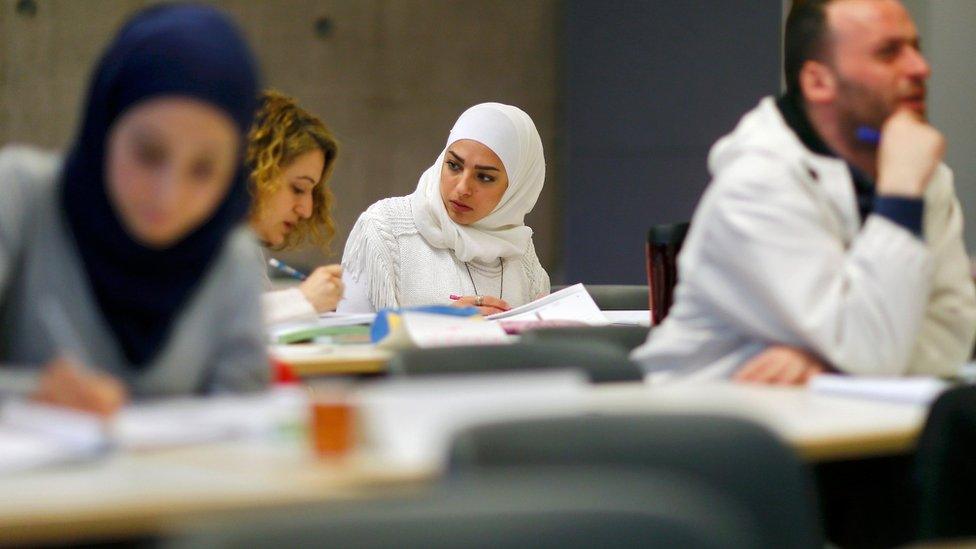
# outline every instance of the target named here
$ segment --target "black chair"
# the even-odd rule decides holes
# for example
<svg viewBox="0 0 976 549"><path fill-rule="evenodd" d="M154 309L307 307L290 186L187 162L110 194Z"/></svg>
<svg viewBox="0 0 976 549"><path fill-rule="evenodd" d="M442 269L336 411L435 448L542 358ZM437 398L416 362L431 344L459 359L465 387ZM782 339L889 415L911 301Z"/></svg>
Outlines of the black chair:
<svg viewBox="0 0 976 549"><path fill-rule="evenodd" d="M919 512L918 537L923 540L933 540L963 537L976 537L976 387L969 386L954 389L942 394L932 406L916 450L916 478L919 488Z"/></svg>
<svg viewBox="0 0 976 549"><path fill-rule="evenodd" d="M762 547L761 529L743 508L724 494L697 481L670 474L593 468L564 470L531 468L523 470L491 471L454 478L420 494L354 502L293 506L285 509L231 513L220 519L211 519L167 536L167 546L178 548L327 547L520 548L524 547L565 548L613 547L732 549Z"/></svg>
<svg viewBox="0 0 976 549"><path fill-rule="evenodd" d="M601 310L646 310L649 306L649 294L647 285L617 285L583 284L587 291ZM553 292L566 288L566 284L552 287Z"/></svg>
<svg viewBox="0 0 976 549"><path fill-rule="evenodd" d="M721 492L747 509L751 519L762 526L762 547L822 548L823 541L812 482L807 471L795 454L768 431L751 422L725 417L658 415L654 416L603 416L559 418L504 423L474 427L459 434L454 441L450 462L452 471L465 472L524 467L615 467L623 470L662 472L697 480Z"/></svg>
<svg viewBox="0 0 976 549"><path fill-rule="evenodd" d="M593 383L642 380L643 373L639 366L630 361L625 350L609 343L588 341L521 342L509 345L451 347L407 350L395 355L388 364L388 372L393 376L415 376L561 369L577 369L583 371Z"/></svg>
<svg viewBox="0 0 976 549"><path fill-rule="evenodd" d="M647 270L651 296L652 323L658 325L666 317L673 302L673 293L678 281L677 259L690 226L688 222L653 225L648 232L646 252Z"/></svg>
<svg viewBox="0 0 976 549"><path fill-rule="evenodd" d="M529 330L522 333L522 341L528 342L577 341L591 341L608 343L628 352L645 342L648 336L649 328L637 326L612 326L574 327L548 328Z"/></svg>

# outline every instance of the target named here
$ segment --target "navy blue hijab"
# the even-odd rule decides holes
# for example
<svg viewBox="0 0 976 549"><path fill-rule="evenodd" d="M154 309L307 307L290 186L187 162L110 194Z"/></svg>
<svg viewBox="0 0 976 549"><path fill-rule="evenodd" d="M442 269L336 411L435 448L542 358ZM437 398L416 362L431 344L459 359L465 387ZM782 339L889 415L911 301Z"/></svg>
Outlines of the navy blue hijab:
<svg viewBox="0 0 976 549"><path fill-rule="evenodd" d="M151 361L167 340L175 319L220 252L229 233L243 222L251 203L241 160L225 197L208 220L178 242L163 250L144 246L129 235L110 202L105 182L106 143L111 126L129 109L148 100L164 96L188 97L211 104L234 120L241 139L241 158L256 105L258 82L256 63L244 39L227 17L213 8L190 5L164 5L143 10L127 22L103 55L92 78L80 130L66 158L60 181L61 205L89 283L102 314L132 367L139 369Z"/></svg>

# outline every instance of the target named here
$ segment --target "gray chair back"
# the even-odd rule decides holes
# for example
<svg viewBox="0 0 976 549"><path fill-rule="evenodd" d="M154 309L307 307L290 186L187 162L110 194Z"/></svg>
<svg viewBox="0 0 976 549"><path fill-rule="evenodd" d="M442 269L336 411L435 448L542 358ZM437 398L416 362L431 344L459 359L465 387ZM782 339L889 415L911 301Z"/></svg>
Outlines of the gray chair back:
<svg viewBox="0 0 976 549"><path fill-rule="evenodd" d="M932 406L916 450L915 475L920 490L918 536L922 540L934 540L965 537L976 537L976 480L976 387L966 386L953 389L941 395Z"/></svg>
<svg viewBox="0 0 976 549"><path fill-rule="evenodd" d="M395 355L388 364L388 370L391 376L415 376L562 369L576 369L584 372L593 383L642 380L644 374L637 364L630 361L626 351L619 347L605 342L593 341L548 341L544 342L521 342L509 345L451 347L407 350Z"/></svg>
<svg viewBox="0 0 976 549"><path fill-rule="evenodd" d="M489 471L450 480L418 494L354 502L295 506L279 510L233 513L223 519L207 521L171 536L167 545L178 549L215 548L355 547L360 548L414 547L421 548L582 548L601 547L735 549L762 547L761 529L743 507L720 492L694 480L668 474L597 469L528 469Z"/></svg>
<svg viewBox="0 0 976 549"><path fill-rule="evenodd" d="M590 416L508 422L471 428L459 434L454 441L451 458L451 470L461 472L514 467L542 466L569 467L616 467L627 470L666 471L675 475L696 479L738 501L763 528L763 544L768 547L805 548L823 547L823 538L813 485L808 472L795 454L768 431L752 422L728 417L657 415L653 416Z"/></svg>
<svg viewBox="0 0 976 549"><path fill-rule="evenodd" d="M649 306L649 291L647 285L619 285L583 284L587 291L601 310L647 310ZM552 292L565 288L565 285L552 286Z"/></svg>
<svg viewBox="0 0 976 549"><path fill-rule="evenodd" d="M529 342L551 342L584 341L601 342L610 344L628 352L645 342L648 336L649 328L634 326L612 326L591 326L548 328L529 330L522 333L522 341Z"/></svg>

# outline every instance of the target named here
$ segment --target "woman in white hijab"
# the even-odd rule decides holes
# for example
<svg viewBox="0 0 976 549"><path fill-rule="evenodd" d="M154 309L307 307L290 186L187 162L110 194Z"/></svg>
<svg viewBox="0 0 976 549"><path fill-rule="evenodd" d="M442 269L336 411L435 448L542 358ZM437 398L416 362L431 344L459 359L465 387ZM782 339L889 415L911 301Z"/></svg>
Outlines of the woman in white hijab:
<svg viewBox="0 0 976 549"><path fill-rule="evenodd" d="M541 140L532 119L517 107L496 103L483 103L467 109L456 122L437 161L421 175L416 191L410 196L383 199L369 207L359 218L347 241L342 261L346 294L338 306L338 312L368 312L390 307L452 303L477 306L484 315L518 306L550 292L550 279L537 258L532 239L532 230L523 224L525 215L533 209L545 180L545 165Z"/></svg>

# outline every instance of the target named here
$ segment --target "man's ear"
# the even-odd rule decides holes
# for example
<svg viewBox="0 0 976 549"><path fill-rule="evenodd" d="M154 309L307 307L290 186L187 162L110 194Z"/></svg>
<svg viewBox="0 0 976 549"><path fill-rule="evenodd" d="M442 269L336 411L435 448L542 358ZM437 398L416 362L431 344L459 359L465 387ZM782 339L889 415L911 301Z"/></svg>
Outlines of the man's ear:
<svg viewBox="0 0 976 549"><path fill-rule="evenodd" d="M806 101L813 104L827 104L834 101L838 93L838 82L833 70L824 63L808 59L804 64L799 75L800 88Z"/></svg>

